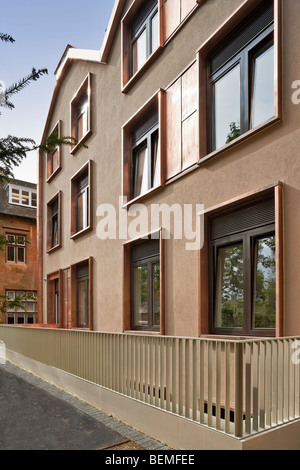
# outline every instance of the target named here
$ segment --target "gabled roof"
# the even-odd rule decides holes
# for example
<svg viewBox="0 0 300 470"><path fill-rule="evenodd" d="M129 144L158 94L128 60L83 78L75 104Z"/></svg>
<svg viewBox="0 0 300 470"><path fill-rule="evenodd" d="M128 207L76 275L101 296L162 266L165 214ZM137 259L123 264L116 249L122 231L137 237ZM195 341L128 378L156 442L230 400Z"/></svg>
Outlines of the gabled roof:
<svg viewBox="0 0 300 470"><path fill-rule="evenodd" d="M100 50L91 50L77 49L70 45L67 45L54 73L57 79L52 98L41 142L43 142L48 134L48 129L56 99L64 74L68 69L71 62L75 60L88 61L95 62L101 64L106 64L121 20L126 1L127 0L115 0L114 5L106 32L103 41L102 45Z"/></svg>

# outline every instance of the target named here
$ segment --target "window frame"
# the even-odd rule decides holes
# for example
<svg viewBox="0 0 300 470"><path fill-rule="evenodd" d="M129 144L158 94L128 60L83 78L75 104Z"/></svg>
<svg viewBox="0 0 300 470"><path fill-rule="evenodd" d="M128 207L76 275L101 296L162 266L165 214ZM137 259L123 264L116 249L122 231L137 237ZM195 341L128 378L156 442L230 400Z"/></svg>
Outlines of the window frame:
<svg viewBox="0 0 300 470"><path fill-rule="evenodd" d="M71 179L71 211L70 234L70 238L73 239L89 231L93 228L93 204L92 206L93 199L93 195L92 160L90 160L86 163L85 163ZM87 207L87 226L81 229L78 229L78 194L82 194L78 190L78 182L83 178L86 173L88 182L86 187L82 189L88 188L87 199L86 197Z"/></svg>
<svg viewBox="0 0 300 470"><path fill-rule="evenodd" d="M123 332L129 332L151 334L156 334L165 335L165 241L162 227L159 230L152 233L145 234L142 238L126 241L123 245ZM132 265L134 264L132 261L132 248L138 244L152 239L159 240L159 256L147 257L150 258L158 258L160 267L160 327L152 329L140 328L133 328L133 302Z"/></svg>
<svg viewBox="0 0 300 470"><path fill-rule="evenodd" d="M62 168L61 163L61 146L57 146L50 154L47 154L47 160L46 171L47 173L46 178L46 182L49 183L61 169ZM61 138L61 132L62 124L61 120L58 120L58 121L50 133L50 135L55 132L57 131L57 134L58 138ZM57 166L58 167L54 168L53 161L53 156L57 151Z"/></svg>
<svg viewBox="0 0 300 470"><path fill-rule="evenodd" d="M70 103L70 107L71 137L76 139L76 144L72 144L70 153L73 155L76 153L81 146L88 138L92 133L92 75L90 72L83 81L74 95ZM81 101L85 95L87 100L87 128L85 133L78 139L78 119L81 115L79 115L78 111L78 107Z"/></svg>
<svg viewBox="0 0 300 470"><path fill-rule="evenodd" d="M209 236L209 228L210 220L218 215L241 206L241 204L248 204L269 197L270 195L274 197L275 209L275 223L276 261L276 319L275 336L278 337L284 336L284 325L283 321L284 313L284 292L283 288L284 282L283 257L284 246L283 241L284 224L283 209L283 201L284 185L280 182L275 184L240 196L204 211L202 222L204 225L203 243L199 250L199 328L198 332L199 336L212 334L210 318L211 306L211 283L209 279L211 274ZM227 331L221 336L232 338ZM240 337L239 332L235 332Z"/></svg>
<svg viewBox="0 0 300 470"><path fill-rule="evenodd" d="M29 299L24 301L25 308L27 303L33 303L36 307L32 310L24 310L18 309L15 306L14 309L10 309L7 307L6 311L6 315L7 323L12 324L33 324L37 323L38 309L38 304L37 300ZM9 293L13 293L12 301L21 294L26 295L30 295L37 298L37 291L32 290L30 291L26 290L20 291L21 290L6 289L5 294L8 298ZM24 320L20 323L17 319L21 318ZM33 318L33 321L28 321L30 316ZM13 318L13 322L8 321L9 318Z"/></svg>
<svg viewBox="0 0 300 470"><path fill-rule="evenodd" d="M36 205L32 205L32 197L33 193L36 197L36 201L37 199L37 191L32 188L14 185L15 184L9 184L8 189L8 198L9 204L11 204L29 208L33 208L36 209L37 207L37 203ZM28 198L29 204L23 204L22 201L22 193L24 192L28 192L29 194ZM18 191L18 202L15 202L12 200L13 196L13 191Z"/></svg>
<svg viewBox="0 0 300 470"><path fill-rule="evenodd" d="M122 50L121 85L123 93L128 90L132 83L141 76L160 52L163 46L162 18L161 15L163 0L157 0L157 3L150 10L146 18L142 20L140 26L137 30L136 34L132 36L132 25L134 21L138 16L143 7L143 0L135 0L129 8L121 20ZM150 30L145 32L148 37L146 41L147 43L146 60L138 70L133 74L132 53L132 43L137 37L139 32L140 32L145 28ZM158 47L153 51L151 51L151 40L149 44L151 28L148 20L156 14L157 11L158 17ZM148 22L148 29L147 27L147 21Z"/></svg>
<svg viewBox="0 0 300 470"><path fill-rule="evenodd" d="M47 245L46 250L48 254L57 249L61 247L61 218L62 220L61 213L61 206L62 192L58 191L47 204L47 237L46 241ZM58 225L57 232L57 243L53 245L53 206L57 203L57 221Z"/></svg>
<svg viewBox="0 0 300 470"><path fill-rule="evenodd" d="M220 150L223 146L228 144L224 143L221 147L216 148L215 139L215 102L214 85L222 78L223 78L238 65L240 66L240 81L241 85L240 90L240 136L243 136L246 132L254 129L259 126L252 127L251 118L253 108L252 104L253 100L253 60L254 54L263 50L269 45L274 44L274 27L270 26L256 37L224 65L213 74L209 80L209 101L211 102L210 115L210 121L209 148L211 152ZM275 111L275 95L274 97L274 113ZM267 120L275 118L270 116Z"/></svg>
<svg viewBox="0 0 300 470"><path fill-rule="evenodd" d="M209 74L209 58L214 55L220 45L224 42L224 38L228 37L247 20L248 16L252 15L261 4L260 0L248 0L235 11L231 16L197 51L197 56L199 75L199 158L198 165L201 165L212 158L222 155L224 152L281 121L282 121L282 19L282 0L273 0L274 10L274 101L275 106L274 116L261 124L248 130L244 133L227 144L216 150L211 150L211 126Z"/></svg>
<svg viewBox="0 0 300 470"><path fill-rule="evenodd" d="M26 235L13 233L6 233L6 238L7 242L9 242L8 237L14 237L14 243L8 243L7 243L6 248L6 262L9 263L13 263L21 265L26 265L27 259L26 254L27 256L26 249L27 239ZM24 257L24 261L19 261L19 248L23 248ZM13 246L14 254L13 259L9 259L8 252L9 248L12 248ZM23 238L25 242L21 243L18 243L18 238Z"/></svg>
<svg viewBox="0 0 300 470"><path fill-rule="evenodd" d="M165 99L163 90L159 90L123 125L122 130L122 183L123 207L145 197L163 186L165 178ZM152 186L142 194L133 198L133 150L144 141L149 139L158 130L158 144L159 166L159 171L160 175L158 185ZM158 122L152 125L140 136L134 142L132 138L134 133L139 127L141 122L145 121L145 117L153 116L154 114L158 114ZM148 158L148 164L151 165L151 154Z"/></svg>
<svg viewBox="0 0 300 470"><path fill-rule="evenodd" d="M254 298L255 262L254 244L256 240L264 236L275 236L275 223L249 230L220 238L216 241L210 243L209 267L210 289L210 313L209 318L211 334L251 336L265 336L270 337L275 336L276 328L262 328L254 327L254 306L253 302ZM243 315L243 327L219 327L215 326L215 313L216 292L217 270L217 252L219 248L231 245L238 242L242 242L243 248Z"/></svg>
<svg viewBox="0 0 300 470"><path fill-rule="evenodd" d="M90 257L79 262L74 264L70 266L71 276L71 328L75 329L88 330L93 330L93 259L94 258ZM78 321L78 277L77 275L78 269L86 264L88 268L88 310L87 326L79 326Z"/></svg>

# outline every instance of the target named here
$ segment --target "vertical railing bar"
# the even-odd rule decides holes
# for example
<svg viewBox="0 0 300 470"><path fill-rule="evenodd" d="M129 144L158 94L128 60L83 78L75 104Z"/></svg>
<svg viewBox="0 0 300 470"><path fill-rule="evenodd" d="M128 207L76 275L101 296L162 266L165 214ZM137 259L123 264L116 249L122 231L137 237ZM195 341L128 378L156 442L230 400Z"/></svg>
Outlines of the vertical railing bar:
<svg viewBox="0 0 300 470"><path fill-rule="evenodd" d="M259 360L258 347L258 343L254 342L253 345L253 361L252 359L253 367L253 379L252 377L253 383L252 387L253 393L252 391L253 397L253 431L258 431L259 425L258 426L259 420L258 421L259 411Z"/></svg>
<svg viewBox="0 0 300 470"><path fill-rule="evenodd" d="M140 378L139 383L140 381L139 390L139 400L142 401L143 401L143 391L145 382L144 377L144 337L140 337L139 340L139 348L140 368L140 372L139 374Z"/></svg>
<svg viewBox="0 0 300 470"><path fill-rule="evenodd" d="M283 373L284 369L283 359L284 351L283 344L283 340L279 340L278 345L278 421L283 423L284 419L284 413L283 415L284 407L284 377Z"/></svg>
<svg viewBox="0 0 300 470"><path fill-rule="evenodd" d="M216 344L216 428L218 431L221 427L221 343L219 340Z"/></svg>
<svg viewBox="0 0 300 470"><path fill-rule="evenodd" d="M193 351L192 362L192 414L192 418L195 422L197 418L197 347L199 343L198 340L192 340Z"/></svg>
<svg viewBox="0 0 300 470"><path fill-rule="evenodd" d="M155 344L155 406L158 407L159 405L159 393L160 389L159 382L159 366L160 346L156 337Z"/></svg>
<svg viewBox="0 0 300 470"><path fill-rule="evenodd" d="M265 401L266 405L266 424L267 426L271 426L271 422L272 396L271 381L272 373L271 350L271 346L270 341L267 341L266 344L266 397Z"/></svg>
<svg viewBox="0 0 300 470"><path fill-rule="evenodd" d="M245 414L245 429L246 433L250 434L251 432L251 374L252 370L251 363L251 357L252 343L247 342L245 345L245 409L246 407Z"/></svg>
<svg viewBox="0 0 300 470"><path fill-rule="evenodd" d="M260 384L260 401L259 406L260 404L259 426L264 429L265 427L265 345L262 341L259 344L259 356Z"/></svg>
<svg viewBox="0 0 300 470"><path fill-rule="evenodd" d="M285 339L283 340L284 350L283 354L284 374L284 420L289 420L289 365L287 347L287 340Z"/></svg>
<svg viewBox="0 0 300 470"><path fill-rule="evenodd" d="M170 411L170 388L171 376L170 357L170 344L171 340L168 338L167 337L166 344L166 410L169 411Z"/></svg>
<svg viewBox="0 0 300 470"><path fill-rule="evenodd" d="M289 417L293 419L295 418L295 369L293 361L291 360L292 354L292 344L293 340L289 338L288 343L288 353L289 361L288 361L290 372L290 383L289 381L290 387L290 399L289 404L290 402L289 413Z"/></svg>
<svg viewBox="0 0 300 470"><path fill-rule="evenodd" d="M278 422L278 344L277 340L273 340L272 343L272 419L271 424L275 426Z"/></svg>
<svg viewBox="0 0 300 470"><path fill-rule="evenodd" d="M165 373L164 375L165 367L165 363L164 365L165 359L165 342L164 338L160 338L160 407L161 409L165 409Z"/></svg>
<svg viewBox="0 0 300 470"><path fill-rule="evenodd" d="M200 423L204 423L204 349L206 344L207 344L204 340L200 340L199 361L199 399Z"/></svg>
<svg viewBox="0 0 300 470"><path fill-rule="evenodd" d="M177 380L178 376L177 371L177 363L178 365L177 358L177 345L178 341L174 338L172 341L172 392L172 412L176 414L177 406Z"/></svg>
<svg viewBox="0 0 300 470"><path fill-rule="evenodd" d="M144 394L145 392L144 399L145 403L148 403L149 399L149 356L149 340L146 336L145 341L145 387Z"/></svg>
<svg viewBox="0 0 300 470"><path fill-rule="evenodd" d="M237 342L235 345L235 416L234 420L235 430L235 437L243 437L243 343Z"/></svg>
<svg viewBox="0 0 300 470"><path fill-rule="evenodd" d="M189 419L190 413L190 343L189 339L185 339L185 417Z"/></svg>
<svg viewBox="0 0 300 470"><path fill-rule="evenodd" d="M231 366L230 361L231 343L226 343L225 346L225 432L228 433L230 432L230 412L231 414L230 405L230 394L231 374L231 370L230 372Z"/></svg>
<svg viewBox="0 0 300 470"><path fill-rule="evenodd" d="M208 407L207 412L208 426L212 426L212 343L213 345L212 341L208 342L208 361L207 380L207 384L208 382L207 389L208 387L207 407Z"/></svg>
<svg viewBox="0 0 300 470"><path fill-rule="evenodd" d="M154 362L153 353L153 337L149 338L150 346L150 351L149 349L150 357L150 393L149 400L150 398L150 403L153 404L153 366Z"/></svg>
<svg viewBox="0 0 300 470"><path fill-rule="evenodd" d="M181 417L183 413L183 382L184 384L183 375L183 338L182 340L180 337L178 346L179 346L178 350L179 358L179 380L178 384L179 396L179 407L178 412Z"/></svg>

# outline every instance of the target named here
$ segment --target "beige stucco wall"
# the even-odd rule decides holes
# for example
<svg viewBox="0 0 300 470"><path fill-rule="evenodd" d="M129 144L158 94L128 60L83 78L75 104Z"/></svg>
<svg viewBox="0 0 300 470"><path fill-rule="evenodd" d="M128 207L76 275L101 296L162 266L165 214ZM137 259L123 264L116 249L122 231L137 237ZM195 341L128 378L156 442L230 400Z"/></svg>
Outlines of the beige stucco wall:
<svg viewBox="0 0 300 470"><path fill-rule="evenodd" d="M63 193L62 230L62 248L49 255L46 254L46 241L44 236L44 276L61 268L65 268L90 256L94 256L94 329L105 331L122 331L123 325L123 240L101 241L96 236L96 209L99 204L106 203L113 204L117 209L122 189L122 155L121 126L160 88L166 88L171 82L195 57L196 51L202 44L243 2L236 0L221 1L207 0L171 40L157 59L126 94L121 93L121 35L119 30L107 65L75 61L65 76L60 88L49 129L60 119L63 123L62 134L69 135L70 101L89 71L93 74L92 92L93 108L92 123L93 135L87 140L88 149L80 149L73 157L65 147L62 151L62 171L48 184L43 182L44 198L44 215L47 201L60 189ZM297 50L299 23L297 12L297 0L283 0L283 121L245 141L183 177L167 185L142 201L145 205L168 203L204 204L206 209L279 181L284 182L284 335L300 335L300 316L298 311L300 303L300 273L298 261L300 257L300 214L298 208L300 203L299 126L300 105L291 104L292 82L300 78L300 59ZM166 333L170 335L196 336L198 331L199 309L198 252L185 250L185 240L174 240L166 241ZM89 158L94 161L94 225L92 231L75 240L70 240L70 179ZM46 285L44 281L44 322L46 319Z"/></svg>

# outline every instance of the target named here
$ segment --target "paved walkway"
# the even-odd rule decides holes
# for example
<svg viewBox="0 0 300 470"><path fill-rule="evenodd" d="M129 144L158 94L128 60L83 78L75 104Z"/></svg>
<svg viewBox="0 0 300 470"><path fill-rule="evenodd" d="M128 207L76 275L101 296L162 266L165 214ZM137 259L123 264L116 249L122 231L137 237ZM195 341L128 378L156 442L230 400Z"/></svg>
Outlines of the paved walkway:
<svg viewBox="0 0 300 470"><path fill-rule="evenodd" d="M0 366L0 450L98 450L112 448L128 441L146 450L169 450L163 444L151 439L145 435L108 416L104 413L25 371L9 363Z"/></svg>

